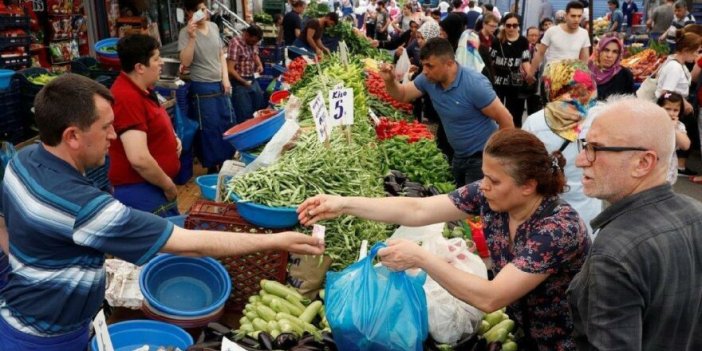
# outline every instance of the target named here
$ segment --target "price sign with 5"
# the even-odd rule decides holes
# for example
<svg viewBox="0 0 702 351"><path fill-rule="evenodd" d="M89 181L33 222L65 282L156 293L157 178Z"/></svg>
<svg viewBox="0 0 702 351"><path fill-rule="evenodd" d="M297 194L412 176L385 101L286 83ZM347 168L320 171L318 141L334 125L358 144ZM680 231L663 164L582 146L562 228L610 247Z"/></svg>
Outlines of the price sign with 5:
<svg viewBox="0 0 702 351"><path fill-rule="evenodd" d="M349 88L338 88L330 91L329 95L330 109L329 113L331 117L330 126L346 125L352 125L354 121L353 89Z"/></svg>

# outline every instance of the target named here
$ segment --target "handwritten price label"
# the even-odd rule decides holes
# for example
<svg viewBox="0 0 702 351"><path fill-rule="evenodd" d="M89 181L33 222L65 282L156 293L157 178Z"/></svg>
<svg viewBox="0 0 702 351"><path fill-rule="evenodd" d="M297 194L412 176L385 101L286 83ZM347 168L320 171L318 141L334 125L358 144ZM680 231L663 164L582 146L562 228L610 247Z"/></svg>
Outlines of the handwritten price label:
<svg viewBox="0 0 702 351"><path fill-rule="evenodd" d="M330 124L331 126L346 125L352 125L354 121L353 89L349 88L343 88L341 89L334 89L329 93L330 109L329 113L331 117Z"/></svg>
<svg viewBox="0 0 702 351"><path fill-rule="evenodd" d="M329 138L329 131L327 122L329 117L328 116L328 111L325 105L324 99L321 93L322 92L318 92L315 98L309 103L310 109L312 113L315 124L318 137L320 142L326 142Z"/></svg>

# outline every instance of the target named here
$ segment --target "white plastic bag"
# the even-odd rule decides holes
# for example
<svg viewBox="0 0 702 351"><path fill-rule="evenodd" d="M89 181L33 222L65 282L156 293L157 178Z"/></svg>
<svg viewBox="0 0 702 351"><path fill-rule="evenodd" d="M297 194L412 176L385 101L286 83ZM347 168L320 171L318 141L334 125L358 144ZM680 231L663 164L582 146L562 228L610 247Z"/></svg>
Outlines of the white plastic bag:
<svg viewBox="0 0 702 351"><path fill-rule="evenodd" d="M462 66L472 68L481 73L485 65L478 51L480 39L475 31L471 30L465 30L459 39L455 57L457 62Z"/></svg>
<svg viewBox="0 0 702 351"><path fill-rule="evenodd" d="M404 82L408 74L411 64L406 49L404 49L395 67L395 79L401 82Z"/></svg>
<svg viewBox="0 0 702 351"><path fill-rule="evenodd" d="M287 119L280 129L266 145L260 155L252 162L246 166L240 174L244 174L255 171L261 168L267 167L277 162L285 147L287 145L295 139L300 128L296 121L291 119Z"/></svg>
<svg viewBox="0 0 702 351"><path fill-rule="evenodd" d="M428 305L429 331L433 338L440 343L454 344L465 334L473 334L483 316L483 312L453 296L429 276L428 276L424 286ZM464 240L459 238L447 240L442 236L443 223L422 227L399 227L392 236L393 239L404 239L421 242L422 247L433 254L443 258L458 269L478 276L487 279L487 268L481 259L476 255L470 252Z"/></svg>

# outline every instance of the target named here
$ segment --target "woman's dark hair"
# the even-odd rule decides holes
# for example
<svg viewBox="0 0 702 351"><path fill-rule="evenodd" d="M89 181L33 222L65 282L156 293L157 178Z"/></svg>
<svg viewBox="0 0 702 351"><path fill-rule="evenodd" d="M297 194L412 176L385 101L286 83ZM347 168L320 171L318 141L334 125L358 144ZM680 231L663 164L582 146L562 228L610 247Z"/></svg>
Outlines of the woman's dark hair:
<svg viewBox="0 0 702 351"><path fill-rule="evenodd" d="M501 20L501 24L504 25L506 24L507 20L515 18L516 19L518 24L521 25L521 20L520 16L515 13L507 13ZM507 39L506 30L501 30L498 34L498 40L503 43L507 41Z"/></svg>
<svg viewBox="0 0 702 351"><path fill-rule="evenodd" d="M685 32L684 30L678 29L676 32L675 40L676 44L676 53L689 52L697 52L702 44L702 38L698 35L691 32Z"/></svg>
<svg viewBox="0 0 702 351"><path fill-rule="evenodd" d="M619 4L618 0L608 0L607 2L608 4L612 4L615 5L615 8L619 8Z"/></svg>
<svg viewBox="0 0 702 351"><path fill-rule="evenodd" d="M583 2L579 1L570 1L567 5L565 11L566 9L566 13L569 13L571 9L577 9L584 10L584 6Z"/></svg>
<svg viewBox="0 0 702 351"><path fill-rule="evenodd" d="M130 73L135 69L135 65L139 63L149 67L150 59L154 54L155 50L159 49L160 46L158 41L154 38L148 35L140 34L135 34L122 37L117 44L117 51L123 72Z"/></svg>
<svg viewBox="0 0 702 351"><path fill-rule="evenodd" d="M449 13L441 22L440 20L439 26L443 29L447 36L447 39L453 48L454 53L456 51L458 46L458 42L465 28L465 23L463 18L460 14L454 13Z"/></svg>
<svg viewBox="0 0 702 351"><path fill-rule="evenodd" d="M491 4L486 4L484 5L485 9L485 10L489 11L493 11L494 10L494 6Z"/></svg>
<svg viewBox="0 0 702 351"><path fill-rule="evenodd" d="M680 94L673 92L669 92L665 91L659 98L658 97L657 104L662 107L668 102L673 103L678 103L679 105L680 111L681 113L684 109L684 99Z"/></svg>
<svg viewBox="0 0 702 351"><path fill-rule="evenodd" d="M558 151L549 154L543 142L534 135L520 129L502 129L493 134L488 140L484 150L485 155L498 159L506 168L507 172L515 181L519 185L523 185L530 180L537 181L536 192L541 195L547 197L558 195L566 190L566 182L564 171L566 161L562 154Z"/></svg>
<svg viewBox="0 0 702 351"><path fill-rule="evenodd" d="M194 12L198 10L198 8L199 4L204 3L205 3L205 0L184 0L184 7L186 11Z"/></svg>
<svg viewBox="0 0 702 351"><path fill-rule="evenodd" d="M82 130L88 130L94 122L99 119L95 101L95 96L100 96L112 104L114 99L110 91L103 85L89 78L80 75L70 74L64 74L45 85L36 96L34 100L35 117L41 142L50 146L58 146L61 142L64 131L74 125Z"/></svg>

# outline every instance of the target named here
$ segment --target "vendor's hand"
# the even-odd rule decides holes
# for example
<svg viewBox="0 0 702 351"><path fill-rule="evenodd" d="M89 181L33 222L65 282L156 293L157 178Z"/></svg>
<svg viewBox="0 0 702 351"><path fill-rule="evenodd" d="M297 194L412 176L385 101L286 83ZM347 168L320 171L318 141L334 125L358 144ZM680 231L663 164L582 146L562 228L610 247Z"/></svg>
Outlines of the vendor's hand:
<svg viewBox="0 0 702 351"><path fill-rule="evenodd" d="M281 232L283 233L274 234L277 248L283 250L298 254L309 255L322 255L324 252L324 243L318 238L295 232Z"/></svg>
<svg viewBox="0 0 702 351"><path fill-rule="evenodd" d="M424 259L423 257L427 254L427 251L414 242L402 239L392 239L387 241L387 247L378 251L378 255L381 259L382 264L392 270L398 271L402 271L413 268L417 268Z"/></svg>
<svg viewBox="0 0 702 351"><path fill-rule="evenodd" d="M409 71L410 73L414 73L418 71L418 67L415 65L410 65Z"/></svg>
<svg viewBox="0 0 702 351"><path fill-rule="evenodd" d="M298 217L302 225L311 225L321 220L335 218L342 214L345 201L344 197L328 195L318 195L304 201L297 209Z"/></svg>
<svg viewBox="0 0 702 351"><path fill-rule="evenodd" d="M394 65L390 64L382 64L380 65L379 66L379 73L386 83L391 82L395 80L395 73Z"/></svg>
<svg viewBox="0 0 702 351"><path fill-rule="evenodd" d="M323 58L324 54L324 53L321 49L317 49L316 51L315 49L315 53L316 55L318 60L321 60Z"/></svg>
<svg viewBox="0 0 702 351"><path fill-rule="evenodd" d="M377 40L372 40L370 45L371 45L372 48L377 48L379 45L379 41Z"/></svg>
<svg viewBox="0 0 702 351"><path fill-rule="evenodd" d="M177 145L176 146L176 151L179 158L182 152L182 141L176 135L176 141Z"/></svg>
<svg viewBox="0 0 702 351"><path fill-rule="evenodd" d="M401 46L396 49L395 54L397 56L401 56L405 49L404 46Z"/></svg>
<svg viewBox="0 0 702 351"><path fill-rule="evenodd" d="M230 82L228 79L222 81L222 88L224 93L228 95L231 95L232 91L232 87Z"/></svg>
<svg viewBox="0 0 702 351"><path fill-rule="evenodd" d="M190 21L187 26L187 31L188 35L191 39L195 39L197 34L197 23Z"/></svg>
<svg viewBox="0 0 702 351"><path fill-rule="evenodd" d="M261 66L257 65L255 69L255 72L260 74L263 73L263 66Z"/></svg>
<svg viewBox="0 0 702 351"><path fill-rule="evenodd" d="M172 182L171 182L168 187L164 190L164 194L167 200L170 201L174 201L177 197L177 189L176 185Z"/></svg>

